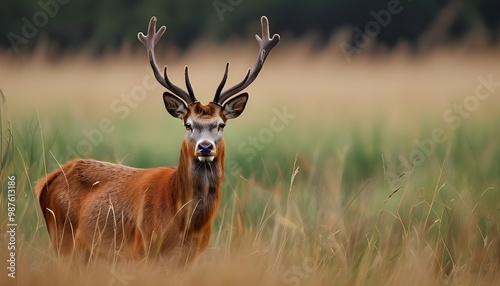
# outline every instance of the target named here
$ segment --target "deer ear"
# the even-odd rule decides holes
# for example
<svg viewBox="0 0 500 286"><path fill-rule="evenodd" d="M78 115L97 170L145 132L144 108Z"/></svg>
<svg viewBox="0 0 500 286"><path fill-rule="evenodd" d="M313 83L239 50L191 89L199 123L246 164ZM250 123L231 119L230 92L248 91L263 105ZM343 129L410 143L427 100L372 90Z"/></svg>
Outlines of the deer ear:
<svg viewBox="0 0 500 286"><path fill-rule="evenodd" d="M244 110L245 109L248 98L248 93L243 93L234 97L228 101L223 105L223 111L222 111L224 115L227 119L233 119L238 117Z"/></svg>
<svg viewBox="0 0 500 286"><path fill-rule="evenodd" d="M176 118L178 118L183 119L186 115L188 113L188 109L184 102L170 92L164 92L163 97L165 107L169 113L171 115Z"/></svg>

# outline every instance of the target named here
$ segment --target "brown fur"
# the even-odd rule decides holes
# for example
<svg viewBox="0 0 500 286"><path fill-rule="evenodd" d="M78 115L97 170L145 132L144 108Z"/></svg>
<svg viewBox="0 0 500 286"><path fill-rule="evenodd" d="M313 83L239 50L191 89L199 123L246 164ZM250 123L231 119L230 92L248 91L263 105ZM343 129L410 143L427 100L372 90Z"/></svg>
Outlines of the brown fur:
<svg viewBox="0 0 500 286"><path fill-rule="evenodd" d="M183 264L191 261L207 247L210 238L212 221L219 207L224 167L225 147L222 139L217 144L217 154L213 162L202 162L197 160L193 153L194 146L185 138L182 143L179 163L178 167L163 167L148 169L140 169L88 159L74 159L48 174L37 182L35 188L53 245L58 254L65 256L74 255L88 259L96 255L111 258L118 253L132 256L138 259L150 258L174 261ZM191 116L207 117L220 116L220 107L213 104L206 106L196 104L189 107Z"/></svg>

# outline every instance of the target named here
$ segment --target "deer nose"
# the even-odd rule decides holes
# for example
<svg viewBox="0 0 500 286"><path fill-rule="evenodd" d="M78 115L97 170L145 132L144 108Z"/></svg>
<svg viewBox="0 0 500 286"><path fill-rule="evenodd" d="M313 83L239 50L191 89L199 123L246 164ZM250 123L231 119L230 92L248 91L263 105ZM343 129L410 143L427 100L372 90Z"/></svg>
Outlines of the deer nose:
<svg viewBox="0 0 500 286"><path fill-rule="evenodd" d="M208 141L204 140L206 141L203 141L198 144L199 150L202 155L209 155L213 150L213 146L212 142Z"/></svg>

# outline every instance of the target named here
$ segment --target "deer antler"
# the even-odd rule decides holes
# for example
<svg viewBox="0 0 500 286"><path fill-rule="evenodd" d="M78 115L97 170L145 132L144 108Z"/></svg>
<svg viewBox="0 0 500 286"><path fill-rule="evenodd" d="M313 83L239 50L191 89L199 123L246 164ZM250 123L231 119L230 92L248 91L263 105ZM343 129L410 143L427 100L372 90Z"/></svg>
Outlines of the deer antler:
<svg viewBox="0 0 500 286"><path fill-rule="evenodd" d="M186 85L188 92L180 88L172 83L169 79L167 73L167 66L165 66L163 75L161 74L156 61L154 50L155 46L158 42L166 30L166 26L161 26L157 32L156 29L156 24L157 20L155 16L153 16L150 21L147 35L145 35L141 32L138 33L138 39L143 43L147 50L151 66L155 77L159 83L188 104L192 103L197 102L197 100L192 89L188 74L188 68L189 67L185 66L185 79Z"/></svg>
<svg viewBox="0 0 500 286"><path fill-rule="evenodd" d="M245 77L241 82L226 90L222 91L227 79L228 75L229 63L226 64L225 72L223 78L218 87L213 101L215 103L221 105L228 99L232 96L240 92L250 85L257 77L264 64L265 60L272 49L279 42L280 38L279 34L274 34L270 39L269 24L267 17L263 16L261 18L262 34L262 38L255 34L256 39L260 46L255 65L252 69L249 69Z"/></svg>

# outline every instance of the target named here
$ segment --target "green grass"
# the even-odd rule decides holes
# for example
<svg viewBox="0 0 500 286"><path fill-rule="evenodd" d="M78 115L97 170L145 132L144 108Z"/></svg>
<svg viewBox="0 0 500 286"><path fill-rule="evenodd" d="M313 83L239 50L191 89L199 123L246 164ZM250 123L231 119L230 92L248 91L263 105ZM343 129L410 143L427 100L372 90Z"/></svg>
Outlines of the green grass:
<svg viewBox="0 0 500 286"><path fill-rule="evenodd" d="M226 126L226 170L221 207L216 217L209 246L195 265L183 272L125 260L114 264L100 261L84 266L75 266L58 259L53 251L33 190L36 180L74 156L66 150L88 140L81 132L95 129L105 117L113 121L114 131L103 135L84 157L144 168L177 164L180 145L184 131L179 121L168 116L158 96L163 91L158 87L123 119L111 111L111 103L125 93L129 93L149 74L144 55L126 54L97 60L86 57L63 57L55 64L40 56L18 61L7 55L0 56L10 69L0 69L2 94L0 100L0 227L0 285L377 285L496 285L500 278L500 118L498 89L455 129L442 118L444 111L474 94L478 76L498 78L498 52L463 54L459 51L439 50L421 57L411 57L400 54L358 59L349 65L331 56L339 49L334 45L322 52L305 50L298 42L269 59L258 81L250 90L251 98L243 115ZM192 68L198 94L211 94L221 76L212 70L220 62L233 61L231 79L236 81L255 57L253 49L212 48L166 57L175 80L186 63ZM9 280L6 270L8 237L7 184L11 175L16 176L16 237L17 279ZM297 116L257 148L249 150L250 140L271 127L275 109L284 109ZM445 140L432 141L434 130L442 130Z"/></svg>
<svg viewBox="0 0 500 286"><path fill-rule="evenodd" d="M238 150L239 144L249 136L255 136L267 125L256 120L250 127L243 130L227 128L227 160L234 160L239 166L238 171L226 175L221 209L217 215L209 248L200 258L198 263L183 273L172 273L167 269L160 270L126 261L113 266L98 262L83 269L75 269L57 260L50 246L48 236L32 188L37 179L67 159L66 146L76 146L82 139L81 130L88 128L67 114L59 114L42 124L36 113L30 118L12 120L2 97L1 122L1 180L2 190L0 220L3 228L7 224L6 201L7 176L15 175L17 188L17 285L31 284L46 285L88 284L119 285L124 281L130 286L161 282L186 285L212 284L313 285L492 285L500 279L500 215L499 210L500 162L498 116L486 123L469 120L458 129L447 131L448 140L435 146L434 151L425 157L421 165L408 159L409 153L415 149L415 139L428 138L435 126L418 120L419 138L404 130L389 130L383 116L369 125L333 126L320 135L305 124L290 124L250 160ZM128 166L149 167L176 162L182 130L173 130L171 142L156 141L159 136L151 134L154 139L144 146L135 146L136 137L162 129L161 124L142 131L140 124L124 121L116 123L116 130L94 147L89 157L111 161L123 160ZM1 232L2 241L7 242L6 231ZM6 243L2 243L1 254L6 252ZM4 266L1 281L7 280Z"/></svg>

